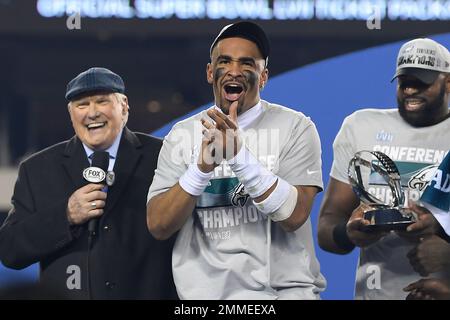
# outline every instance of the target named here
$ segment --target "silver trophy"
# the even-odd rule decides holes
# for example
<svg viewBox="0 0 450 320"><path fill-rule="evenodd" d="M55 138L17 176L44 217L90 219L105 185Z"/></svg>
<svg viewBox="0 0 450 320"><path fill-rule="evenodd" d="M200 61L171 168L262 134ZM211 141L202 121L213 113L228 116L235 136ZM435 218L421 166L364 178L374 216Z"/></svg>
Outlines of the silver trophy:
<svg viewBox="0 0 450 320"><path fill-rule="evenodd" d="M416 221L416 216L410 211L405 208L405 195L401 183L401 179L399 171L396 165L386 154L376 151L368 151L364 150L356 153L349 163L348 172L348 177L354 191L361 201L369 205L373 209L364 212L364 218L370 221L369 230L404 230L409 225ZM392 193L392 200L388 203L381 200L374 195L368 192L369 186L369 179L372 180L372 184L388 185Z"/></svg>

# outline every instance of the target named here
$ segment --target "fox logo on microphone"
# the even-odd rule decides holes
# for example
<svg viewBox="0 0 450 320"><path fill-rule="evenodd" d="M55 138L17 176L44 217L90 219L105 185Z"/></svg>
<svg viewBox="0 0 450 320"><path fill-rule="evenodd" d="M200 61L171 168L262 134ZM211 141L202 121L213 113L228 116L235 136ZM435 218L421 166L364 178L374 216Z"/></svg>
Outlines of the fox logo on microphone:
<svg viewBox="0 0 450 320"><path fill-rule="evenodd" d="M86 181L93 183L99 183L105 180L106 174L101 168L95 167L89 167L83 170L83 176Z"/></svg>

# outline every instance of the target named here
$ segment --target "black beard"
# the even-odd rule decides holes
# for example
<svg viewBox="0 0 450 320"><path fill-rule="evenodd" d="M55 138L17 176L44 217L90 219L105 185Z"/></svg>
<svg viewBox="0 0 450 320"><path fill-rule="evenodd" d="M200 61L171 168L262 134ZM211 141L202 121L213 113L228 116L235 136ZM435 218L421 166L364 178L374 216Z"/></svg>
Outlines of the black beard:
<svg viewBox="0 0 450 320"><path fill-rule="evenodd" d="M405 98L401 99L397 98L398 109L401 116L406 122L415 127L424 127L433 125L438 123L442 121L445 109L449 108L444 104L445 94L445 86L443 85L437 97L432 101L426 104L424 109L416 112L412 112L406 111L404 106Z"/></svg>

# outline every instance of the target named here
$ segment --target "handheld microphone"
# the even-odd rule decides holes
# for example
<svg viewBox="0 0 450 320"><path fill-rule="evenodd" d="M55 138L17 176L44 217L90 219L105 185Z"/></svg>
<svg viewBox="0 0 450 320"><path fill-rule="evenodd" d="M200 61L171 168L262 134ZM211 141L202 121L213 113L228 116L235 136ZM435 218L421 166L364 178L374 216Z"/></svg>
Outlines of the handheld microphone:
<svg viewBox="0 0 450 320"><path fill-rule="evenodd" d="M95 151L92 156L92 162L91 167L86 168L83 172L83 176L88 182L93 183L105 183L106 177L108 172L109 162L109 153L104 151ZM88 223L88 228L89 236L92 237L96 233L98 222L98 218L92 218ZM106 192L107 185L104 190L102 190Z"/></svg>

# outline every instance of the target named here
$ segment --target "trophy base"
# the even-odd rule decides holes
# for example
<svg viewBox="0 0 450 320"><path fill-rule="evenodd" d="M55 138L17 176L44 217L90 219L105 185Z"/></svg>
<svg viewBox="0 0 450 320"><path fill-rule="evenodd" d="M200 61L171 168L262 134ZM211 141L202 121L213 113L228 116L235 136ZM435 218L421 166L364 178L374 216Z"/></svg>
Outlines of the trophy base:
<svg viewBox="0 0 450 320"><path fill-rule="evenodd" d="M414 216L409 214L405 214L398 210L400 209L389 208L384 209L377 209L368 211L364 213L364 219L368 220L372 223L366 227L368 230L379 231L404 230L411 224L416 221Z"/></svg>

